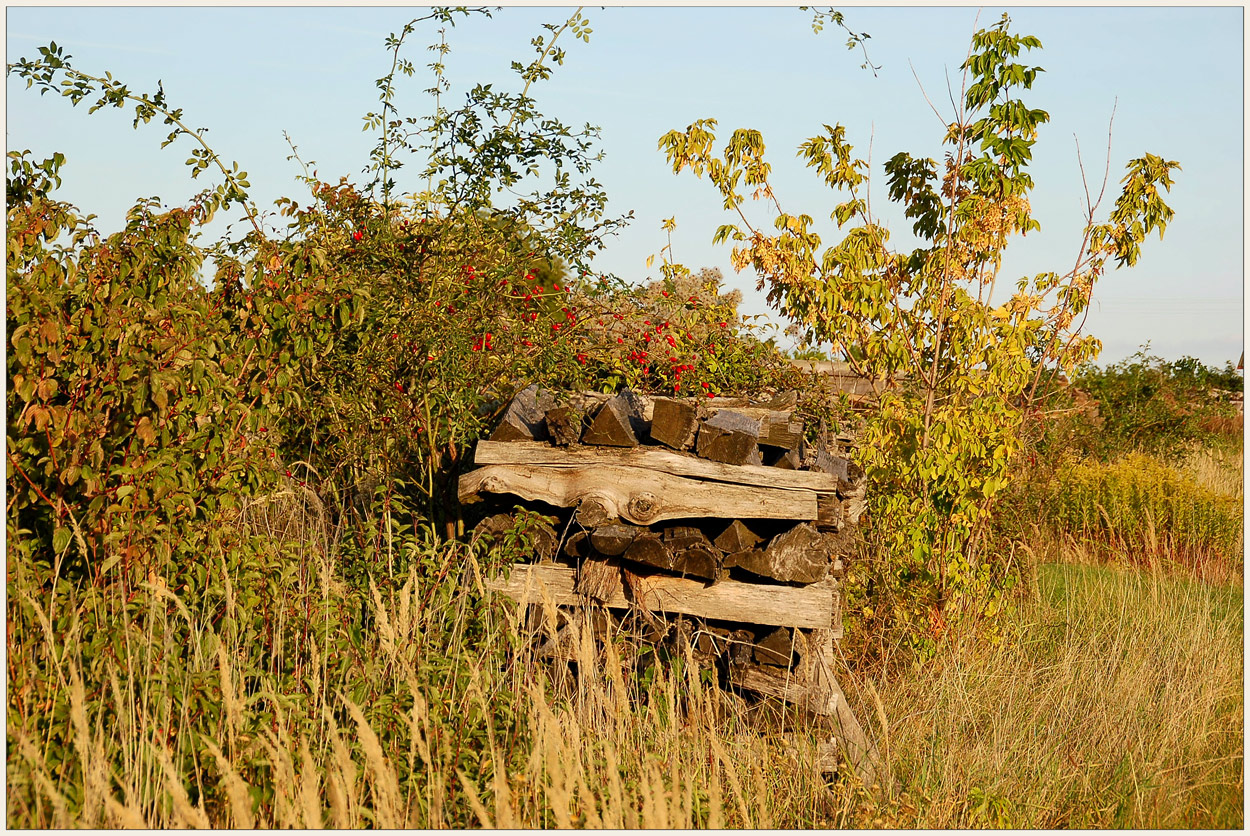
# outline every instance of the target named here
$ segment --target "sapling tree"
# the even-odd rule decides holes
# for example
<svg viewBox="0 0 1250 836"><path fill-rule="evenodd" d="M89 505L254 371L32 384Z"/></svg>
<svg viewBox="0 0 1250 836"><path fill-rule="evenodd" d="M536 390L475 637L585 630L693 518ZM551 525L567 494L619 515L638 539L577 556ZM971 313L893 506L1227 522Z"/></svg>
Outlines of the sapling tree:
<svg viewBox="0 0 1250 836"><path fill-rule="evenodd" d="M1042 46L1036 37L1011 33L1006 15L994 26L975 32L963 69L960 105L943 138L947 153L941 162L900 152L884 165L889 198L900 206L921 246L904 253L889 246L889 231L868 207L868 164L855 156L843 125L831 126L799 146L799 156L838 197L829 216L844 233L836 243L824 245L811 214L789 212L773 192L762 134L757 130L737 129L719 152L714 148L716 121L707 118L665 135L659 143L677 174L686 169L710 180L738 221L715 230L714 242L731 241L735 269L753 268L770 304L801 328L809 342L828 344L875 387L876 403L864 416L857 455L871 482L870 513L881 556L873 600L851 598L855 612L902 626L916 647L925 648L955 613L991 614L999 608L1008 570L1003 558L984 549L984 523L1010 476L1025 421L1035 414L1039 381L1058 370L1070 371L1096 355L1101 344L1081 331L1093 287L1108 265L1132 266L1150 232L1162 235L1173 213L1162 199L1179 164L1151 153L1130 161L1109 218L1097 220L1100 198L1087 200L1085 230L1070 268L1021 279L1005 302L993 296L1009 239L1039 228L1028 203L1034 183L1027 171L1039 130L1050 117L1022 100L1043 68L1023 63L1023 55ZM771 231L747 210L759 206L774 219Z"/></svg>

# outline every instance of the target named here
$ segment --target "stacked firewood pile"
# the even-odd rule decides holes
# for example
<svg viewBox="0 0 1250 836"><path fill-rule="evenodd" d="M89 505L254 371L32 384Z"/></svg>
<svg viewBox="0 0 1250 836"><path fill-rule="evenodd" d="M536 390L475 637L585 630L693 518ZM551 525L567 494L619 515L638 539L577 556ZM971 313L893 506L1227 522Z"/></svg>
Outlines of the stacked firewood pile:
<svg viewBox="0 0 1250 836"><path fill-rule="evenodd" d="M838 583L863 505L865 488L862 471L844 455L849 438L831 438L809 445L802 421L794 414L794 394L762 403L727 398L695 399L648 397L625 390L615 395L583 393L558 397L531 386L516 395L490 439L477 443L474 469L460 477L460 502L480 505L473 538L498 538L514 526L518 507L558 520L532 534L533 562L514 565L508 577L490 580L489 587L525 605L547 601L564 608L594 605L610 630L612 612L641 614L649 623L675 627L652 635L681 634L701 657L715 659L733 686L797 703L819 714L837 716L849 742L864 743L832 673L833 641L841 635Z"/></svg>

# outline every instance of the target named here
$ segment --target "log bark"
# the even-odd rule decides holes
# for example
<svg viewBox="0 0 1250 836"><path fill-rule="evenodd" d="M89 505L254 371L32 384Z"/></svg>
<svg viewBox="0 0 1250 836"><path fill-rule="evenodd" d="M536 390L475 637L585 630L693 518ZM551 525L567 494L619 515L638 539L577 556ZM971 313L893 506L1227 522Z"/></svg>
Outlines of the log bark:
<svg viewBox="0 0 1250 836"><path fill-rule="evenodd" d="M688 449L693 445L698 424L698 409L694 404L681 400L666 398L656 398L654 402L650 436L653 440L679 451Z"/></svg>
<svg viewBox="0 0 1250 836"><path fill-rule="evenodd" d="M686 614L706 618L737 621L765 625L829 629L832 617L832 588L828 582L800 588L743 583L729 580L710 586L697 580L658 575L635 578L637 603L656 613ZM555 564L532 565L516 564L507 581L496 578L487 582L488 588L524 604L542 602L544 592L556 605L576 605L584 601L574 590L575 571L572 567ZM615 595L604 603L611 608L627 609L636 605L623 595Z"/></svg>
<svg viewBox="0 0 1250 836"><path fill-rule="evenodd" d="M623 585L619 562L599 557L592 557L582 561L577 571L577 579L574 592L606 603L623 594Z"/></svg>
<svg viewBox="0 0 1250 836"><path fill-rule="evenodd" d="M483 440L477 443L474 460L477 465L546 465L554 467L603 466L633 467L679 476L687 476L716 482L833 493L837 490L837 479L827 474L813 471L788 471L773 467L732 466L660 449L635 448L627 449L586 448L560 449L544 443L520 442L506 444Z"/></svg>
<svg viewBox="0 0 1250 836"><path fill-rule="evenodd" d="M640 525L647 525L669 519L694 518L749 518L811 520L818 515L815 492L788 489L758 488L693 480L637 468L612 466L563 468L491 465L462 475L459 481L459 500L467 504L478 500L483 493L506 493L560 507L580 506L577 516L584 526L594 527L619 518ZM582 515L582 509L593 508L594 514Z"/></svg>

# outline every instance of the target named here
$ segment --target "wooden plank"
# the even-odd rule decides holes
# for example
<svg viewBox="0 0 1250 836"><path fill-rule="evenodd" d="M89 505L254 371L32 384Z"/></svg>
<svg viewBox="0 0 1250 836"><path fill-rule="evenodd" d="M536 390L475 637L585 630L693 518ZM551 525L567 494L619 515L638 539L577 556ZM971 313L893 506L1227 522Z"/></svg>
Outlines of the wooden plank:
<svg viewBox="0 0 1250 836"><path fill-rule="evenodd" d="M827 582L800 588L760 584L749 584L728 580L709 586L700 581L657 574L635 579L634 585L641 588L640 604L653 613L685 614L705 618L729 620L763 625L826 629L831 625L833 606L832 585ZM575 569L559 564L516 564L507 581L496 578L486 582L488 588L523 604L542 602L544 591L555 605L582 605L587 600L574 592ZM604 603L611 608L628 609L635 605L620 592L616 592Z"/></svg>
<svg viewBox="0 0 1250 836"><path fill-rule="evenodd" d="M729 673L730 681L736 686L807 708L818 715L833 716L837 714L837 697L823 688L815 687L794 671L754 665L730 666Z"/></svg>
<svg viewBox="0 0 1250 836"><path fill-rule="evenodd" d="M604 466L564 468L512 465L491 465L462 475L459 481L459 500L466 504L477 500L482 493L512 494L530 501L541 501L558 507L591 506L596 510L593 520L587 519L582 524L599 526L614 517L645 526L662 520L690 518L745 518L811 520L817 517L816 493L809 491L785 490L700 481L633 467Z"/></svg>
<svg viewBox="0 0 1250 836"><path fill-rule="evenodd" d="M520 442L504 443L481 439L476 446L475 462L480 465L532 464L559 467L576 467L586 465L610 465L641 468L653 471L720 482L783 489L803 490L829 493L837 490L837 478L828 474L812 471L789 471L776 468L753 466L731 466L665 450L640 448L627 449L587 448L560 449L541 442Z"/></svg>

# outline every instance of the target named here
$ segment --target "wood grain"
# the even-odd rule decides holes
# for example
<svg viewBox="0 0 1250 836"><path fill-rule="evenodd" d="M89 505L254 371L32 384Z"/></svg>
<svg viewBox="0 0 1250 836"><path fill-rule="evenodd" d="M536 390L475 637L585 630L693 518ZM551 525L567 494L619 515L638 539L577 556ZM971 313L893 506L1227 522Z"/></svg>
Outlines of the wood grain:
<svg viewBox="0 0 1250 836"><path fill-rule="evenodd" d="M658 575L635 579L635 584L642 589L641 604L654 613L682 614L765 625L829 629L833 610L833 592L829 581L801 588L759 584L749 584L726 580L711 586L695 580ZM587 600L575 592L575 569L559 564L530 565L517 563L506 581L496 578L487 582L488 588L522 603L540 603L545 593L555 605L581 605ZM635 605L618 590L605 602L608 607L625 609Z"/></svg>
<svg viewBox="0 0 1250 836"><path fill-rule="evenodd" d="M602 465L564 468L527 465L490 465L462 475L459 481L459 498L462 503L474 502L484 493L513 494L529 501L541 501L559 507L571 507L581 504L596 506L595 519L583 521L588 525L601 525L614 517L645 526L662 520L690 518L742 518L812 520L817 517L817 497L812 491L767 488L693 480L640 468ZM500 445L511 448L520 444Z"/></svg>
<svg viewBox="0 0 1250 836"><path fill-rule="evenodd" d="M813 471L793 471L757 466L731 466L665 450L640 448L616 450L603 448L557 448L541 442L519 442L506 443L483 440L478 442L474 460L479 465L502 464L538 464L561 467L575 467L589 465L609 465L642 468L669 474L735 484L830 493L837 490L837 477L829 474ZM815 513L808 519L816 519Z"/></svg>

